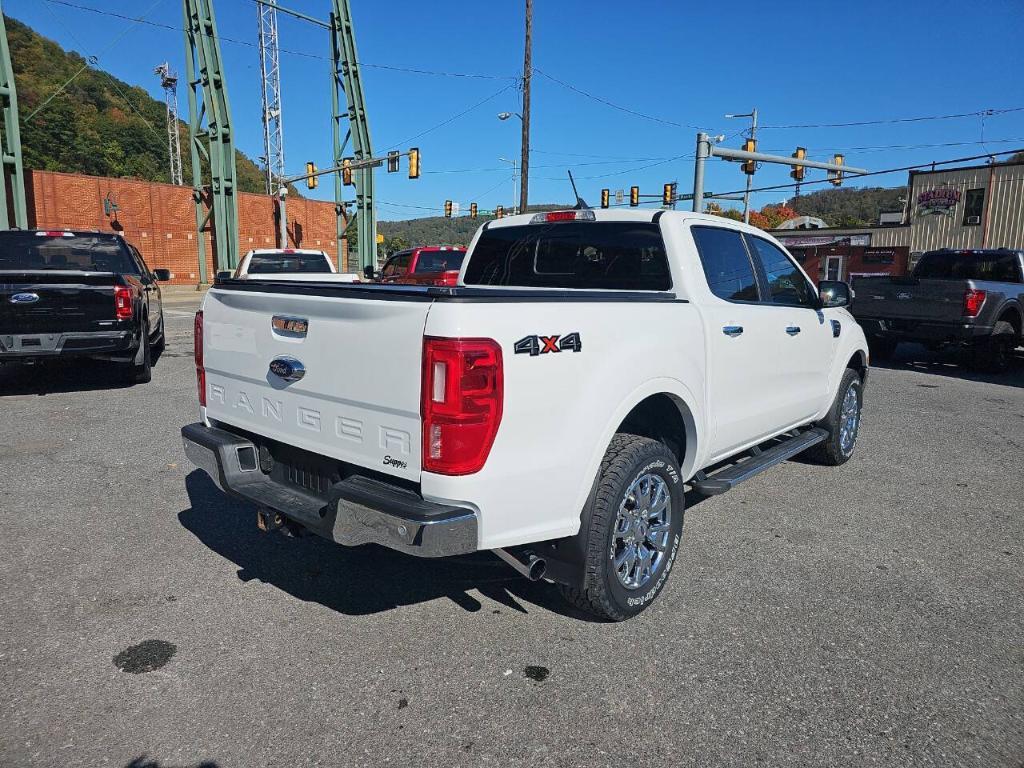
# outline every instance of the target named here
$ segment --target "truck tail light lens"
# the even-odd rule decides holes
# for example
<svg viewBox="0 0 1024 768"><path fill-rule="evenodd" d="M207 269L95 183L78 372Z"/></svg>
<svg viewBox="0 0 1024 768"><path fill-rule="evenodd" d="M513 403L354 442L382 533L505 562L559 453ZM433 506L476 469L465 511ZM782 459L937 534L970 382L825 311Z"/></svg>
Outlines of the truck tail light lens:
<svg viewBox="0 0 1024 768"><path fill-rule="evenodd" d="M963 311L963 317L977 317L984 303L986 296L986 291L970 289L964 292Z"/></svg>
<svg viewBox="0 0 1024 768"><path fill-rule="evenodd" d="M424 342L421 397L422 430L422 466L425 471L447 475L463 475L475 473L484 466L500 424L503 402L503 372L501 348L495 340L425 337Z"/></svg>
<svg viewBox="0 0 1024 768"><path fill-rule="evenodd" d="M130 288L126 286L114 286L115 316L117 320L127 320L131 319L133 315L132 304L132 293Z"/></svg>
<svg viewBox="0 0 1024 768"><path fill-rule="evenodd" d="M206 406L206 388L204 362L203 317L203 310L196 311L194 322L194 360L196 368L197 382L197 388L199 404L204 407Z"/></svg>
<svg viewBox="0 0 1024 768"><path fill-rule="evenodd" d="M442 286L456 286L457 284L459 274L459 270L446 270L435 280L435 285Z"/></svg>

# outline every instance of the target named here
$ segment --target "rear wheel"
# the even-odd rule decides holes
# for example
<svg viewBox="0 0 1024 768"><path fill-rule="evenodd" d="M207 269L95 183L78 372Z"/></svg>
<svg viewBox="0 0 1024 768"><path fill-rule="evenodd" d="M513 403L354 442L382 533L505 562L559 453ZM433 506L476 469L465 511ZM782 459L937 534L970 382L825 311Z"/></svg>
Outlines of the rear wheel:
<svg viewBox="0 0 1024 768"><path fill-rule="evenodd" d="M163 314L161 309L159 321L159 335L153 345L153 350L156 354L160 354L164 351L166 344L166 328Z"/></svg>
<svg viewBox="0 0 1024 768"><path fill-rule="evenodd" d="M835 466L845 463L853 454L859 433L863 392L863 383L858 373L852 369L846 369L840 383L836 397L827 415L818 425L830 432L825 441L816 445L807 452L809 457L823 464Z"/></svg>
<svg viewBox="0 0 1024 768"><path fill-rule="evenodd" d="M586 533L586 552L581 583L578 587L559 585L563 595L580 609L606 620L620 621L640 613L655 599L664 586L678 551L683 521L684 497L679 468L674 455L664 444L649 438L620 434L614 437L605 455L595 489L583 519Z"/></svg>
<svg viewBox="0 0 1024 768"><path fill-rule="evenodd" d="M1017 341L1015 329L1008 321L998 321L993 328L992 334L983 342L973 350L971 361L972 366L984 371L995 373L1002 373L1009 368L1010 358Z"/></svg>
<svg viewBox="0 0 1024 768"><path fill-rule="evenodd" d="M125 375L129 384L144 383L150 382L152 377L152 352L148 321L144 321L140 333L140 340L134 360L125 365Z"/></svg>

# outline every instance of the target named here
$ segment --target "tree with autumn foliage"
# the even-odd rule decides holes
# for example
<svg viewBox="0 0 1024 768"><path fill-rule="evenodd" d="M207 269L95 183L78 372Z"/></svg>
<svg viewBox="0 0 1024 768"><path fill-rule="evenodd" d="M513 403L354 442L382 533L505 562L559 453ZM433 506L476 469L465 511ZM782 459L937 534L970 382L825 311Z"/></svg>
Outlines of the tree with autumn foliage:
<svg viewBox="0 0 1024 768"><path fill-rule="evenodd" d="M798 212L784 204L770 204L765 206L759 211L751 211L749 218L750 224L756 227L767 230L776 228L783 222L799 216ZM718 203L710 202L706 209L707 213L742 222L743 217L741 212L735 208L723 209Z"/></svg>

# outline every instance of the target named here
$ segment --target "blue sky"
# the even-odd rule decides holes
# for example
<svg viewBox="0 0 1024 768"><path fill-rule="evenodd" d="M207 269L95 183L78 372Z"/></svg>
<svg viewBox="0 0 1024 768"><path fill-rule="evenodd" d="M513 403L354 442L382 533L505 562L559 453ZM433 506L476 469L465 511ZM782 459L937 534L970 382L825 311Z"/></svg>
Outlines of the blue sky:
<svg viewBox="0 0 1024 768"><path fill-rule="evenodd" d="M875 170L1024 147L1024 109L987 116L841 127L767 128L948 115L1024 107L1024 0L861 2L733 2L721 3L534 0L534 66L550 77L642 116L611 107L540 74L534 74L530 198L533 203L571 200L565 169L572 168L583 196L595 206L602 187L627 189L636 183L644 194L660 194L663 182L678 180L680 191L691 189L696 126L727 136L727 145L739 147L746 121L724 119L723 114L760 109L759 149L788 155L798 143L823 160L839 149L849 165ZM522 72L523 2L351 1L375 152L420 146L424 175L417 181L377 171L380 219L438 215L446 198L487 208L512 202L511 170L499 157L519 158L519 120L498 121L496 113L521 109L516 79ZM5 0L4 11L72 50L99 57L99 66L161 97L152 68L165 59L183 73L183 35L151 24L138 24L47 0ZM306 160L330 163L329 43L326 31L280 14L286 162L290 171L301 172ZM223 42L237 146L254 159L262 154L256 6L252 0L214 0L221 35L244 43ZM180 28L181 0L66 0L70 3ZM743 188L744 178L737 165L714 160L707 170L706 189L722 193ZM763 165L755 177L755 187L790 182L787 167ZM282 4L326 19L329 0L281 0ZM764 192L754 197L755 206L782 201L789 192ZM874 178L871 185L894 186L905 182L905 172ZM382 68L393 67L465 74L473 77L419 74ZM326 183L310 195L330 199L333 185ZM187 111L184 89L178 106Z"/></svg>

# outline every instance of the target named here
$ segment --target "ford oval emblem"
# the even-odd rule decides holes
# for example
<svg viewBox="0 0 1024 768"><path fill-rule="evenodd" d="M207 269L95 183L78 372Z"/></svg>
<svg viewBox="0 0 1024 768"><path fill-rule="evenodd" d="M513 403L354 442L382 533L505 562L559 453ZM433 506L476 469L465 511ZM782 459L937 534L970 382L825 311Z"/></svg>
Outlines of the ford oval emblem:
<svg viewBox="0 0 1024 768"><path fill-rule="evenodd" d="M39 301L39 295L35 293L16 293L10 297L9 302L15 304L27 304Z"/></svg>
<svg viewBox="0 0 1024 768"><path fill-rule="evenodd" d="M303 378L306 372L305 368L299 360L291 357L277 357L272 360L269 365L269 369L270 373L286 381L297 381Z"/></svg>

